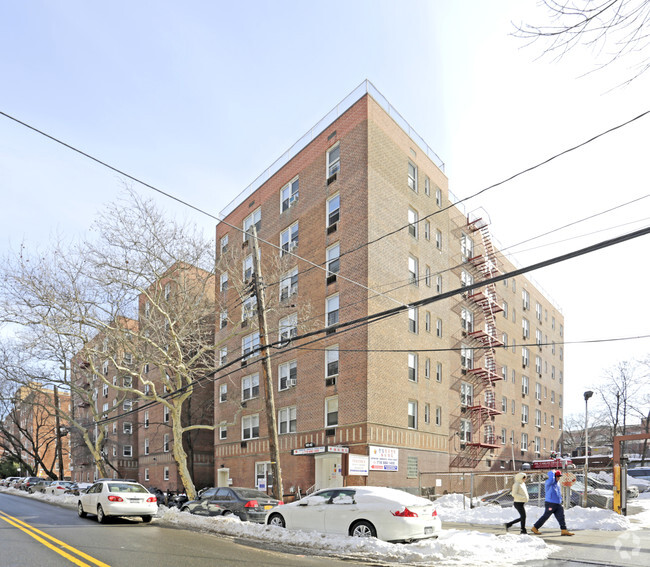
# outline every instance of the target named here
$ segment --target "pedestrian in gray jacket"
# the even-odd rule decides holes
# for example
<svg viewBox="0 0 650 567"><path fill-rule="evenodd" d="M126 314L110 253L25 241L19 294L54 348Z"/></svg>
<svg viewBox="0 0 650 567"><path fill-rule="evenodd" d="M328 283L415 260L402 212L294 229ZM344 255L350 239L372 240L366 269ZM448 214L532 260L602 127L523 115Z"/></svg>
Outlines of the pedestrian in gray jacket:
<svg viewBox="0 0 650 567"><path fill-rule="evenodd" d="M504 524L507 532L511 527L518 522L520 522L521 529L520 534L527 534L526 525L526 518L525 503L529 502L529 497L525 483L527 475L521 472L515 475L514 483L511 492L514 502L514 506L520 517Z"/></svg>

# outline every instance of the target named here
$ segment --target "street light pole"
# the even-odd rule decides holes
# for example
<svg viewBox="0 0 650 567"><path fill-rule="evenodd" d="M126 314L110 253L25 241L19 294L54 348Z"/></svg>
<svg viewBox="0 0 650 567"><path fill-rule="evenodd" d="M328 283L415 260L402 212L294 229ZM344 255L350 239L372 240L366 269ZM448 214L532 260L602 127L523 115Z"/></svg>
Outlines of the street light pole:
<svg viewBox="0 0 650 567"><path fill-rule="evenodd" d="M588 444L588 400L592 397L593 393L592 391L584 391L585 407L585 455L584 476L584 480L583 503L582 501L583 507L587 507L588 464L589 453Z"/></svg>

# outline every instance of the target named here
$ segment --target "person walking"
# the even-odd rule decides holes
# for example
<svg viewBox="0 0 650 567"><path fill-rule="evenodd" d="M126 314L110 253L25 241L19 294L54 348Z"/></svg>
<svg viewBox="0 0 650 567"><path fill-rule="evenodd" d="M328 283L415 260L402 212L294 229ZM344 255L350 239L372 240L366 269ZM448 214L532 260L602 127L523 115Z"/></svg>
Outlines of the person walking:
<svg viewBox="0 0 650 567"><path fill-rule="evenodd" d="M521 527L520 534L527 534L526 525L526 517L525 504L529 501L529 497L525 483L527 476L525 473L521 472L515 475L514 482L511 492L514 502L514 506L520 517L504 524L506 531L519 521Z"/></svg>
<svg viewBox="0 0 650 567"><path fill-rule="evenodd" d="M567 529L564 510L562 503L561 489L559 483L559 479L562 473L559 470L555 471L552 470L548 472L548 478L545 483L545 510L543 514L535 523L532 528L532 532L538 535L542 534L539 530L550 517L553 514L561 527L561 536L573 536L574 534Z"/></svg>

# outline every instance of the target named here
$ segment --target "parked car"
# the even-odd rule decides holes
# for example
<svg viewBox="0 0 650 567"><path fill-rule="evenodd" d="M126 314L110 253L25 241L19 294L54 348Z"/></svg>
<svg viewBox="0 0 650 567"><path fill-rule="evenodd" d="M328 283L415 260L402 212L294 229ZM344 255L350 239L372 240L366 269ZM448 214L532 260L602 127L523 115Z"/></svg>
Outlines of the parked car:
<svg viewBox="0 0 650 567"><path fill-rule="evenodd" d="M606 490L612 492L613 496L613 484L606 482L602 479L596 478L589 474L588 481L588 486L593 489ZM638 487L631 485L633 486L628 486L626 492L628 500L629 499L637 498L639 494L639 490ZM576 474L576 480L584 484L584 474Z"/></svg>
<svg viewBox="0 0 650 567"><path fill-rule="evenodd" d="M21 490L28 491L30 487L31 486L37 483L42 480L38 477L25 477L22 481L19 487Z"/></svg>
<svg viewBox="0 0 650 567"><path fill-rule="evenodd" d="M188 511L193 514L209 516L220 516L237 515L241 520L260 523L264 523L267 511L274 507L282 504L282 502L269 496L263 492L254 489L235 487L216 487L204 491L197 500L184 503L181 508L182 511Z"/></svg>
<svg viewBox="0 0 650 567"><path fill-rule="evenodd" d="M637 467L635 468L628 468L627 472L628 476L630 476L636 479L640 479L650 481L650 467Z"/></svg>
<svg viewBox="0 0 650 567"><path fill-rule="evenodd" d="M17 480L20 477L11 476L13 477L8 477L0 481L3 487L10 487L13 481Z"/></svg>
<svg viewBox="0 0 650 567"><path fill-rule="evenodd" d="M138 483L117 480L113 481L103 481L95 483L84 493L80 495L77 506L78 514L82 518L89 514L96 515L99 523L106 523L111 516L140 516L145 523L149 522L157 512L158 508L156 497L147 491L145 487Z"/></svg>
<svg viewBox="0 0 650 567"><path fill-rule="evenodd" d="M43 491L45 494L52 495L63 495L66 491L73 483L69 481L62 481L58 480L50 483Z"/></svg>
<svg viewBox="0 0 650 567"><path fill-rule="evenodd" d="M441 522L431 501L406 492L390 488L366 486L362 487L330 488L321 490L295 502L273 508L267 514L266 523L275 526L362 537L375 537L387 541L410 541L437 536L441 529Z"/></svg>
<svg viewBox="0 0 650 567"><path fill-rule="evenodd" d="M29 493L33 493L38 492L42 493L45 491L46 487L50 485L52 481L50 480L40 479L38 482L30 484L27 490Z"/></svg>
<svg viewBox="0 0 650 567"><path fill-rule="evenodd" d="M68 488L64 490L64 494L68 494L79 495L87 491L94 484L83 482L73 482Z"/></svg>
<svg viewBox="0 0 650 567"><path fill-rule="evenodd" d="M23 481L26 477L16 477L9 483L9 487L12 488L19 489Z"/></svg>

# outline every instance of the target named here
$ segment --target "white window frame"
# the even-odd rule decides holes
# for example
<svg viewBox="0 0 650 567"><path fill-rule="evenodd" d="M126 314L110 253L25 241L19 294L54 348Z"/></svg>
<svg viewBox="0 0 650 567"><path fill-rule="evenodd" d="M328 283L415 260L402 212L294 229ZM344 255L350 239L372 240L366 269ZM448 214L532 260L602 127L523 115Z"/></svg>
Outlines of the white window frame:
<svg viewBox="0 0 650 567"><path fill-rule="evenodd" d="M418 239L418 221L419 219L418 212L413 209L409 207L408 210L408 232L413 238Z"/></svg>
<svg viewBox="0 0 650 567"><path fill-rule="evenodd" d="M340 367L339 349L338 344L334 346L328 347L325 351L325 377L330 378L338 376ZM334 369L337 372L333 372Z"/></svg>
<svg viewBox="0 0 650 567"><path fill-rule="evenodd" d="M338 241L337 243L327 248L326 253L326 275L330 276L334 274L338 274L340 267L340 244Z"/></svg>
<svg viewBox="0 0 650 567"><path fill-rule="evenodd" d="M254 225L258 234L261 227L261 207L259 207L246 217L243 222L243 240L246 241L249 235L253 233L251 229Z"/></svg>
<svg viewBox="0 0 650 567"><path fill-rule="evenodd" d="M163 452L170 452L170 436L167 432L163 437Z"/></svg>
<svg viewBox="0 0 650 567"><path fill-rule="evenodd" d="M418 334L419 332L418 309L415 307L409 307L407 311L408 313L408 319L409 323L408 328L410 333Z"/></svg>
<svg viewBox="0 0 650 567"><path fill-rule="evenodd" d="M226 252L228 246L229 240L229 235L227 234L220 238L220 253L223 254Z"/></svg>
<svg viewBox="0 0 650 567"><path fill-rule="evenodd" d="M227 394L228 388L226 383L219 385L219 403L224 403L226 402L228 397Z"/></svg>
<svg viewBox="0 0 650 567"><path fill-rule="evenodd" d="M290 340L297 336L297 327L298 317L297 313L293 313L279 320L279 341L285 341Z"/></svg>
<svg viewBox="0 0 650 567"><path fill-rule="evenodd" d="M339 323L339 293L333 295L326 298L326 326L328 327L336 325Z"/></svg>
<svg viewBox="0 0 650 567"><path fill-rule="evenodd" d="M459 435L460 433L460 443L471 443L472 439L472 422L468 419L460 419Z"/></svg>
<svg viewBox="0 0 650 567"><path fill-rule="evenodd" d="M407 353L407 357L408 377L409 381L418 382L418 353Z"/></svg>
<svg viewBox="0 0 650 567"><path fill-rule="evenodd" d="M328 179L340 171L340 143L338 142L326 151L326 168L327 173L326 178Z"/></svg>
<svg viewBox="0 0 650 567"><path fill-rule="evenodd" d="M281 408L278 412L278 435L296 433L297 429L297 421L296 417L297 411L297 406L289 406L291 407Z"/></svg>
<svg viewBox="0 0 650 567"><path fill-rule="evenodd" d="M281 247L280 255L283 256L291 252L298 247L299 237L299 222L295 222L280 233L280 249Z"/></svg>
<svg viewBox="0 0 650 567"><path fill-rule="evenodd" d="M336 194L329 198L326 203L326 226L327 228L331 227L335 225L339 222L340 218L340 195Z"/></svg>
<svg viewBox="0 0 650 567"><path fill-rule="evenodd" d="M418 191L418 170L417 165L410 161L408 161L407 176L407 183L408 187L412 189L416 194Z"/></svg>
<svg viewBox="0 0 650 567"><path fill-rule="evenodd" d="M285 274L282 278L280 282L279 297L280 301L283 301L289 298L289 297L298 293L298 268L296 267L291 270Z"/></svg>
<svg viewBox="0 0 650 567"><path fill-rule="evenodd" d="M285 185L280 191L280 197L281 213L287 210L297 202L299 197L299 179L300 178L296 177Z"/></svg>
<svg viewBox="0 0 650 567"><path fill-rule="evenodd" d="M223 272L220 276L220 292L224 292L227 291L228 287L228 274L227 272Z"/></svg>
<svg viewBox="0 0 650 567"><path fill-rule="evenodd" d="M461 405L469 407L473 406L474 400L474 386L470 383L462 381L460 387L460 401Z"/></svg>
<svg viewBox="0 0 650 567"><path fill-rule="evenodd" d="M219 428L219 439L222 440L226 440L227 438L227 425L220 425Z"/></svg>
<svg viewBox="0 0 650 567"><path fill-rule="evenodd" d="M339 424L339 403L338 396L333 396L325 399L325 427L328 428L337 427Z"/></svg>
<svg viewBox="0 0 650 567"><path fill-rule="evenodd" d="M260 388L259 373L255 373L244 377L243 376L241 384L242 401L245 401L253 399L258 398L260 393Z"/></svg>
<svg viewBox="0 0 650 567"><path fill-rule="evenodd" d="M246 336L242 338L242 355L245 361L246 360L259 355L260 337L259 332L255 332Z"/></svg>
<svg viewBox="0 0 650 567"><path fill-rule="evenodd" d="M145 438L144 441L144 455L149 455L150 451L150 443L149 438Z"/></svg>
<svg viewBox="0 0 650 567"><path fill-rule="evenodd" d="M259 438L259 414L254 414L242 417L242 440L247 440Z"/></svg>
<svg viewBox="0 0 650 567"><path fill-rule="evenodd" d="M131 458L133 455L132 445L124 445L123 448L123 457Z"/></svg>
<svg viewBox="0 0 650 567"><path fill-rule="evenodd" d="M281 391L287 390L297 385L297 363L296 359L291 361L285 362L278 365L278 390Z"/></svg>
<svg viewBox="0 0 650 567"><path fill-rule="evenodd" d="M412 429L414 430L418 428L418 402L414 400L409 400L407 407L407 425L408 429Z"/></svg>
<svg viewBox="0 0 650 567"><path fill-rule="evenodd" d="M416 257L409 255L408 260L409 283L415 286L419 286L419 273L418 260Z"/></svg>

